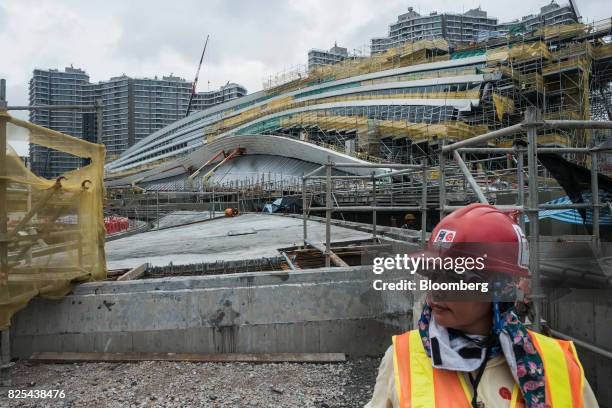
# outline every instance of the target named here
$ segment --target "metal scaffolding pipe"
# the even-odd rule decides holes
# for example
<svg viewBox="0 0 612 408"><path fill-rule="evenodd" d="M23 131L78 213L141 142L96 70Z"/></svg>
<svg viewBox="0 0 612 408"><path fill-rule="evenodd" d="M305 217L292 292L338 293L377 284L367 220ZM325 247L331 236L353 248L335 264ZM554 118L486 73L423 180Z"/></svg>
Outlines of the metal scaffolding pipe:
<svg viewBox="0 0 612 408"><path fill-rule="evenodd" d="M592 212L593 237L594 243L597 253L599 253L600 243L600 207L599 189L598 180L598 153L595 151L591 151L591 188L592 198L591 202L593 207Z"/></svg>
<svg viewBox="0 0 612 408"><path fill-rule="evenodd" d="M373 203L372 210L372 234L373 242L376 242L377 237L376 239L377 215L376 208L377 204L377 200L376 181L375 174L376 173L372 172L372 205Z"/></svg>
<svg viewBox="0 0 612 408"><path fill-rule="evenodd" d="M340 207L311 207L310 210L313 211L324 211L339 212L343 211L358 212L370 212L374 211L381 212L411 211L421 211L422 207L418 206L353 206L344 206Z"/></svg>
<svg viewBox="0 0 612 408"><path fill-rule="evenodd" d="M381 178L397 176L405 175L414 173L414 172L420 170L418 169L404 169L406 170L402 170L383 174L375 175L375 178ZM424 168L427 169L427 167Z"/></svg>
<svg viewBox="0 0 612 408"><path fill-rule="evenodd" d="M439 154L439 206L440 218L441 220L444 216L446 204L446 193L445 166L445 162L446 158L444 148L445 148L443 139L441 142L441 148Z"/></svg>
<svg viewBox="0 0 612 408"><path fill-rule="evenodd" d="M470 165L471 164L486 162L494 161L499 160L504 160L507 158L504 154L504 156L498 156L480 159L472 160L469 161Z"/></svg>
<svg viewBox="0 0 612 408"><path fill-rule="evenodd" d="M549 147L539 147L538 150L539 153L589 153L591 149L587 148L571 148Z"/></svg>
<svg viewBox="0 0 612 408"><path fill-rule="evenodd" d="M523 208L525 204L524 185L525 187L524 176L524 157L525 149L517 148L515 153L517 161L517 206ZM519 218L519 225L524 232L525 230L525 222L524 217L522 214Z"/></svg>
<svg viewBox="0 0 612 408"><path fill-rule="evenodd" d="M281 254L287 263L289 267L292 271L295 271L296 269L295 265L293 263L288 256L284 251L281 251Z"/></svg>
<svg viewBox="0 0 612 408"><path fill-rule="evenodd" d="M542 204L538 205L538 209L541 210L567 209L589 209L593 208L593 204L589 203L580 203L578 204L573 203L569 204Z"/></svg>
<svg viewBox="0 0 612 408"><path fill-rule="evenodd" d="M536 124L547 128L570 129L612 129L612 121L604 121L582 120L546 120Z"/></svg>
<svg viewBox="0 0 612 408"><path fill-rule="evenodd" d="M488 204L488 201L485 196L480 187L470 172L465 163L458 152L454 149L453 154L454 158L474 192L477 196L480 202Z"/></svg>
<svg viewBox="0 0 612 408"><path fill-rule="evenodd" d="M330 267L330 263L331 251L330 247L331 243L331 213L332 215L331 207L333 207L331 200L332 178L331 180L332 167L331 162L326 165L326 174L327 178L326 183L326 195L325 204L327 208L326 211L326 238L325 259L325 263L326 267ZM330 161L329 156L327 161Z"/></svg>
<svg viewBox="0 0 612 408"><path fill-rule="evenodd" d="M402 164L394 163L378 163L380 164L372 163L332 163L333 167L360 168L376 168L383 169L387 168L394 169L420 169L421 165Z"/></svg>
<svg viewBox="0 0 612 408"><path fill-rule="evenodd" d="M595 353L605 357L612 360L612 351L609 351L596 346L584 341L575 338L567 335L563 333L551 329L550 331L553 336L563 339L572 341L577 345Z"/></svg>
<svg viewBox="0 0 612 408"><path fill-rule="evenodd" d="M302 203L303 209L302 213L303 217L303 239L304 243L305 243L308 237L307 228L307 196L306 189L307 179L303 176L302 183Z"/></svg>
<svg viewBox="0 0 612 408"><path fill-rule="evenodd" d="M330 259L336 266L341 267L348 267L349 265L336 254L332 251L330 247L328 245L325 249L320 247L320 246L309 240L308 239L305 243L308 245L312 247L321 253L326 255L326 257L328 253L330 257Z"/></svg>
<svg viewBox="0 0 612 408"><path fill-rule="evenodd" d="M425 247L427 235L426 227L427 225L427 207L428 203L427 190L427 181L428 177L427 163L427 159L422 159L421 163L422 167L422 184L421 221L421 242L424 248Z"/></svg>
<svg viewBox="0 0 612 408"><path fill-rule="evenodd" d="M477 148L462 148L456 149L461 153L485 154L490 153L508 154L515 153L516 149L512 148L479 147ZM537 150L542 153L587 153L592 149L587 148L559 147L541 147Z"/></svg>
<svg viewBox="0 0 612 408"><path fill-rule="evenodd" d="M475 145L500 137L507 136L511 135L520 131L523 129L523 124L516 124L511 126L484 134L467 139L448 145L442 147L442 152L449 152L463 147Z"/></svg>
<svg viewBox="0 0 612 408"><path fill-rule="evenodd" d="M486 147L488 148L463 148L455 149L461 153L479 153L483 154L490 153L503 153L505 154L510 153L514 153L516 149L512 148L490 148Z"/></svg>
<svg viewBox="0 0 612 408"><path fill-rule="evenodd" d="M541 333L541 320L542 296L540 283L541 279L539 268L539 228L538 205L537 166L537 127L532 125L537 123L538 113L535 107L528 107L525 113L525 124L527 128L528 142L528 157L529 193L529 207L527 211L529 222L529 268L532 278L532 293L530 297L532 299L534 308L534 330Z"/></svg>
<svg viewBox="0 0 612 408"><path fill-rule="evenodd" d="M307 174L302 177L308 179L309 178L321 171L325 169L326 167L326 165L323 165L321 166Z"/></svg>
<svg viewBox="0 0 612 408"><path fill-rule="evenodd" d="M502 211L516 211L523 212L524 210L525 209L521 206L513 205L491 205L494 207ZM466 206L460 205L448 205L443 208L447 212L451 212L465 207Z"/></svg>
<svg viewBox="0 0 612 408"><path fill-rule="evenodd" d="M340 175L336 176L331 176L331 179L367 179L367 180L371 179L371 176L348 175L347 175ZM328 176L310 176L309 179L316 180L326 180Z"/></svg>

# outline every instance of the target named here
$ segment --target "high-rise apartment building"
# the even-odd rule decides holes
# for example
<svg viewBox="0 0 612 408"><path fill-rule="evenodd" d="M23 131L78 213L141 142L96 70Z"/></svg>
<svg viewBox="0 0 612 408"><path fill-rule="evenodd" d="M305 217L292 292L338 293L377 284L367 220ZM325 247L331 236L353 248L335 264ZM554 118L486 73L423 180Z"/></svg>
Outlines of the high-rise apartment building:
<svg viewBox="0 0 612 408"><path fill-rule="evenodd" d="M468 44L475 41L479 31L494 31L498 19L487 16L487 12L479 8L473 9L461 14L455 13L441 13L433 12L423 17L410 6L407 13L398 16L398 21L389 26L389 33L388 37L375 38L371 39L371 53L383 52L390 48L397 47L406 42L411 42L425 39L444 38L452 45Z"/></svg>
<svg viewBox="0 0 612 408"><path fill-rule="evenodd" d="M214 91L202 92L196 93L192 101L190 112L204 110L215 105L247 95L247 89L239 84L231 83L227 83L227 84Z"/></svg>
<svg viewBox="0 0 612 408"><path fill-rule="evenodd" d="M192 87L192 83L175 76L165 76L161 78L133 78L123 75L96 83L90 83L88 75L80 69L66 68L64 72L56 70L35 70L30 83L30 105L84 104L93 105L99 100L103 105L102 122L102 138L98 139L96 117L94 113L75 110L67 111L33 111L29 119L34 123L94 142L102 142L106 147L108 160L112 159L140 140L163 127L184 117L186 113ZM38 146L31 146L32 167L36 174L51 178L82 165L82 159ZM197 93L192 103L191 112L202 110L220 103L244 96L247 92L245 88L237 84L229 83L216 91Z"/></svg>
<svg viewBox="0 0 612 408"><path fill-rule="evenodd" d="M89 82L89 77L83 70L67 66L64 71L53 69L45 70L35 69L29 85L29 105L79 105L84 103L83 87ZM32 171L36 174L48 178L52 178L82 165L83 159L61 152L36 145L30 145L30 158ZM71 136L93 140L94 135L85 134L83 126L83 112L78 110L36 110L31 112L29 119L33 123L65 133Z"/></svg>
<svg viewBox="0 0 612 408"><path fill-rule="evenodd" d="M108 158L113 158L135 143L157 130L183 117L186 112L192 84L179 77L169 76L161 78L133 78L123 75L95 84L89 84L84 86L87 103L94 103L96 99L100 99L103 107L102 142L106 146Z"/></svg>
<svg viewBox="0 0 612 408"><path fill-rule="evenodd" d="M309 70L316 66L327 65L331 65L349 58L347 48L339 47L336 42L333 47L328 50L315 49L311 49L308 53L308 68Z"/></svg>
<svg viewBox="0 0 612 408"><path fill-rule="evenodd" d="M487 16L487 12L480 8L472 9L464 13L443 13L433 12L428 15L421 15L409 6L408 12L398 16L397 22L390 25L388 37L371 38L371 50L373 54L380 53L408 42L424 39L443 38L447 40L450 46L454 47L471 43L493 36L502 35L511 31L519 26L521 32L528 32L545 25L567 24L579 21L579 14L572 0L568 5L560 6L553 0L551 3L541 8L539 14L526 16L519 20L499 24L497 18Z"/></svg>
<svg viewBox="0 0 612 408"><path fill-rule="evenodd" d="M536 14L532 14L522 17L521 20L516 20L500 24L497 29L502 32L508 32L512 30L527 32L537 29L546 25L571 24L580 21L580 15L573 1L563 6L561 6L554 1L540 8L540 13Z"/></svg>

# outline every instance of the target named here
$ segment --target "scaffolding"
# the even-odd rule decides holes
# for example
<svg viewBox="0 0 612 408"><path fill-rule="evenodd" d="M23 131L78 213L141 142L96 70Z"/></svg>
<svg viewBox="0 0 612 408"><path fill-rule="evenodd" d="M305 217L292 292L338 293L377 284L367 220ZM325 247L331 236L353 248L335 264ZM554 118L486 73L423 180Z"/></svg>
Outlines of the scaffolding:
<svg viewBox="0 0 612 408"><path fill-rule="evenodd" d="M332 263L341 266L331 250L331 213L345 211L372 212L372 239L377 240L376 213L383 211L412 211L422 213L420 241L423 246L427 243L426 225L429 210L438 210L441 218L446 214L462 207L448 204L448 193L456 191L458 181L473 191L476 201L489 204L489 199L478 176L470 169L475 162L466 162L463 157L468 154L483 153L515 156L517 164L514 169L518 185L513 191L516 195L516 205L492 205L506 212L516 212L527 216L529 224L529 267L531 282L531 292L529 296L534 308L533 328L537 331L541 331L543 299L540 248L539 212L546 210L587 209L592 212L592 230L590 238L591 249L596 256L601 256L600 211L611 204L601 202L599 187L599 162L602 154L610 151L592 147L540 147L540 140L550 130L558 132L565 130L612 130L612 121L570 120L545 120L536 108L531 107L524 112L524 120L517 124L448 145L441 146L435 172L424 159L420 165L392 164L378 164L360 165L329 162L303 177L302 184L303 214L303 246L319 247L308 239L308 221L312 211L324 211L326 228L325 246L319 250L325 254L327 267ZM588 156L591 174L590 181L590 202L581 203L551 204L539 203L539 194L542 171L538 164L538 153L574 154ZM377 180L415 173L421 175L421 187L414 191L415 199L420 194L420 200L414 200L420 204L409 206L380 205L377 201ZM370 184L362 189L371 189L372 204L357 206L340 206L333 198L337 183L347 179L369 180ZM477 147L502 137L511 137L515 139L522 133L527 133L527 145L516 144L511 148L489 147ZM332 176L332 169L357 166L378 169L379 173L373 172L371 176ZM322 181L325 195L324 206L320 207L310 205L317 190L307 183L314 181ZM434 179L439 187L438 202L432 205L429 199L428 181ZM612 353L593 345L582 342L588 349L611 359ZM553 335L563 338L571 338L561 332L553 331ZM519 221L523 230L525 226L524 217L520 216ZM612 281L608 276L606 284L611 287ZM325 176L316 176L321 171L325 171ZM460 176L457 180L457 169Z"/></svg>
<svg viewBox="0 0 612 408"><path fill-rule="evenodd" d="M439 146L512 125L521 121L520 113L531 107L539 109L545 119L587 120L594 116L610 120L612 101L612 45L610 41L611 25L608 19L589 24L574 24L545 27L523 36L509 36L503 41L477 43L453 51L444 40L420 40L367 58L348 60L311 70L307 76L267 90L276 95L314 85L405 66L482 55L487 62L481 65L398 75L394 78L365 79L357 84L363 86L396 80L401 81L478 73L490 75L482 86L464 91L449 88L441 90L427 89L382 94L374 92L328 97L311 98L301 102L299 93L269 106L245 112L219 125L218 134L231 131L232 127L275 113L325 103L380 99L443 99L448 102L460 99L479 98L480 104L469 111L453 111L452 116L441 122L436 120L440 113L433 111L410 121L408 112L397 113L397 107L389 106L384 113L351 109L340 112L306 112L261 122L239 132L283 134L296 137L305 129L314 141L334 144L342 150L347 139L359 140L359 131L367 128L368 119L375 119L374 125L380 147L374 152L371 146L356 146L355 151L371 154L387 161L402 163L418 163L424 157L432 164L436 163ZM580 129L546 131L540 140L545 146L570 147L587 146L593 132ZM501 138L490 142L493 146L504 147L509 142ZM320 91L310 91L313 96Z"/></svg>

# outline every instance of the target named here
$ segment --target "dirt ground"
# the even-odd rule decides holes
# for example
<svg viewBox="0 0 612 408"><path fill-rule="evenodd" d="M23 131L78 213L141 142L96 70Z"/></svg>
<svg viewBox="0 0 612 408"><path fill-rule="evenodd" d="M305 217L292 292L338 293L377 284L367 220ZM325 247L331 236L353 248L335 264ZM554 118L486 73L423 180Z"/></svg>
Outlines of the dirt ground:
<svg viewBox="0 0 612 408"><path fill-rule="evenodd" d="M11 370L12 386L1 388L0 406L19 407L318 407L362 407L371 397L376 378L380 358L364 358L343 363L321 364L282 363L276 364L164 362L55 364L42 364L19 360ZM65 398L40 398L8 399L9 390L64 390Z"/></svg>

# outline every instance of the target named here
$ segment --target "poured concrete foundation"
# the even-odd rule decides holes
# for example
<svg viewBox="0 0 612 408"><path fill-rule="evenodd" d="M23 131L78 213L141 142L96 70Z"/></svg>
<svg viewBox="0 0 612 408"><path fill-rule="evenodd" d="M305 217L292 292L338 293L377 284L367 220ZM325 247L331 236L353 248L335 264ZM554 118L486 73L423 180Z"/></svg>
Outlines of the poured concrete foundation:
<svg viewBox="0 0 612 408"><path fill-rule="evenodd" d="M102 352L190 352L197 353L230 352L260 353L267 352L343 352L353 355L379 355L390 345L390 335L409 329L412 317L412 296L410 292L382 292L373 290L371 267L317 269L294 272L262 272L215 276L166 278L121 282L98 282L79 285L72 294L58 301L37 298L24 310L15 315L11 329L13 356L24 358L41 351ZM385 280L395 280L389 274Z"/></svg>

